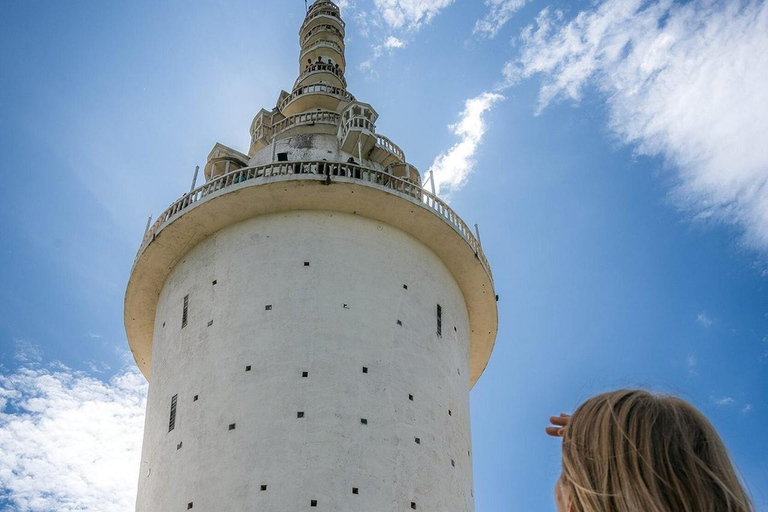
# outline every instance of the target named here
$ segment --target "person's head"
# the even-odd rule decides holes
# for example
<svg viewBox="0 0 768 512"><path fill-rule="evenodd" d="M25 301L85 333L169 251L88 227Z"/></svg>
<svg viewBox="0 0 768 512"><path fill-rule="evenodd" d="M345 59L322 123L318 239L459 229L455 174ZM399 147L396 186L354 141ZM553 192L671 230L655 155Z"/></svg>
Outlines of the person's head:
<svg viewBox="0 0 768 512"><path fill-rule="evenodd" d="M555 489L558 512L752 512L750 501L738 478L723 442L706 417L690 404L676 397L654 395L642 390L618 390L593 397L582 404L573 414L563 432L562 459L562 473Z"/></svg>

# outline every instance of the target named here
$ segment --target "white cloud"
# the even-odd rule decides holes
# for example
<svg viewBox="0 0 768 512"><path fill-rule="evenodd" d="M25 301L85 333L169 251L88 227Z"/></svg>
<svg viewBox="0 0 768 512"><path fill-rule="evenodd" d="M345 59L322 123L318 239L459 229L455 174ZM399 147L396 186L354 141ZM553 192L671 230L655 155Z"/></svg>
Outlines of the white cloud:
<svg viewBox="0 0 768 512"><path fill-rule="evenodd" d="M521 55L504 68L509 84L537 74L543 76L538 111L559 99L579 100L587 84L595 84L607 98L611 128L621 141L634 146L638 154L662 157L675 171L675 187L671 197L695 218L715 220L738 226L745 245L768 252L768 75L768 3L752 1L715 2L710 0L675 3L671 0L607 0L564 23L562 13L545 9L523 33Z"/></svg>
<svg viewBox="0 0 768 512"><path fill-rule="evenodd" d="M461 139L447 151L437 156L429 170L434 173L435 184L438 191L444 187L453 192L463 185L474 167L474 156L486 130L486 124L482 116L504 97L498 93L486 92L478 96L467 100L458 122L449 126L449 129Z"/></svg>
<svg viewBox="0 0 768 512"><path fill-rule="evenodd" d="M698 361L695 355L689 355L686 361L689 375L697 375L697 371Z"/></svg>
<svg viewBox="0 0 768 512"><path fill-rule="evenodd" d="M700 325L706 328L710 327L712 325L713 321L712 319L707 316L705 312L699 312L696 318L696 322Z"/></svg>
<svg viewBox="0 0 768 512"><path fill-rule="evenodd" d="M38 345L25 339L14 338L15 348L14 359L20 363L25 364L41 362L42 358L42 354Z"/></svg>
<svg viewBox="0 0 768 512"><path fill-rule="evenodd" d="M748 403L744 405L744 406L742 409L742 413L748 413L752 411L752 405Z"/></svg>
<svg viewBox="0 0 768 512"><path fill-rule="evenodd" d="M525 5L526 0L485 0L485 4L489 9L487 14L481 19L476 22L473 33L486 37L492 38L496 37L503 26L511 19L515 12Z"/></svg>
<svg viewBox="0 0 768 512"><path fill-rule="evenodd" d="M125 512L134 509L139 468L147 383L137 371L128 371L104 382L57 364L51 369L44 369L38 365L23 367L10 374L0 375L0 495L19 512Z"/></svg>
<svg viewBox="0 0 768 512"><path fill-rule="evenodd" d="M422 24L427 23L445 8L452 4L456 0L374 0L375 6L385 21L391 28L398 29L407 29L414 30L419 28Z"/></svg>
<svg viewBox="0 0 768 512"><path fill-rule="evenodd" d="M389 36L382 46L387 49L403 48L405 46L405 42L393 36Z"/></svg>
<svg viewBox="0 0 768 512"><path fill-rule="evenodd" d="M718 406L726 406L731 405L736 401L732 397L728 396L720 397L714 396L710 396L710 401L714 404Z"/></svg>

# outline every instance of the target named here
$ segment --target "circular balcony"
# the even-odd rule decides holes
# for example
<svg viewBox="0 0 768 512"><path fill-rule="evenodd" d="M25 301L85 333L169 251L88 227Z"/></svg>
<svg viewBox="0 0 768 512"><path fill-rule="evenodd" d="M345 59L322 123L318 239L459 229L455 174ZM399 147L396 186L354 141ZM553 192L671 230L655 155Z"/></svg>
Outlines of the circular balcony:
<svg viewBox="0 0 768 512"><path fill-rule="evenodd" d="M301 26L299 32L301 34L320 24L337 24L343 33L345 29L345 23L341 18L339 12L331 9L317 9L313 11L310 11Z"/></svg>
<svg viewBox="0 0 768 512"><path fill-rule="evenodd" d="M340 45L333 41L327 40L319 40L307 48L303 49L299 59L300 65L300 73L304 70L308 61L315 63L319 57L324 58L330 58L341 65L342 70L346 67L346 61L343 46Z"/></svg>
<svg viewBox="0 0 768 512"><path fill-rule="evenodd" d="M343 68L338 65L315 62L315 63L306 65L302 74L297 79L294 85L294 89L300 86L311 84L323 81L329 82L337 87L345 88L347 84L346 80L343 75Z"/></svg>
<svg viewBox="0 0 768 512"><path fill-rule="evenodd" d="M242 168L215 178L174 202L147 231L136 256L126 291L124 315L127 335L136 362L145 376L149 376L156 307L160 292L174 264L201 241L228 226L259 215L300 210L334 211L358 215L388 224L409 234L431 249L450 270L465 297L470 320L470 385L474 384L483 372L492 351L498 324L498 315L492 273L479 241L460 217L445 203L410 180L401 179L389 173L354 164L322 161L278 162L262 166Z"/></svg>
<svg viewBox="0 0 768 512"><path fill-rule="evenodd" d="M330 24L320 24L307 31L301 39L301 47L308 47L321 40L329 40L341 45L344 40L344 34L337 26Z"/></svg>
<svg viewBox="0 0 768 512"><path fill-rule="evenodd" d="M346 101L354 101L355 98L343 88L324 84L315 84L311 85L298 87L287 97L281 102L279 108L282 114L287 117L311 109L319 109L324 110L337 111L340 103Z"/></svg>

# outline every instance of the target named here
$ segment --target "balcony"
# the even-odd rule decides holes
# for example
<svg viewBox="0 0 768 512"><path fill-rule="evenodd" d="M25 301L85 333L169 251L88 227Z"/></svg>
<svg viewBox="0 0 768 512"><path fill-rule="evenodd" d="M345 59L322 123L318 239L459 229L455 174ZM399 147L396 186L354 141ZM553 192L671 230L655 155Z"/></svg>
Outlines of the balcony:
<svg viewBox="0 0 768 512"><path fill-rule="evenodd" d="M136 258L137 260L162 229L209 196L214 194L219 195L244 186L265 184L272 181L290 179L293 175L297 180L301 177L320 179L331 183L335 177L341 178L343 182L355 183L384 190L406 198L425 207L451 226L471 247L488 277L492 281L491 269L479 241L474 235L472 231L450 207L436 196L422 189L420 185L412 179L402 179L388 172L376 170L355 164L323 161L304 161L300 162L277 162L261 166L242 168L213 178L203 185L186 194L163 212L146 232ZM415 169L411 167L411 175Z"/></svg>
<svg viewBox="0 0 768 512"><path fill-rule="evenodd" d="M305 34L300 45L304 47L311 45L320 40L331 40L332 37L338 39L335 42L343 44L344 37L344 33L335 26L328 24L322 24L314 27Z"/></svg>
<svg viewBox="0 0 768 512"><path fill-rule="evenodd" d="M344 69L346 62L344 52L344 48L336 42L328 40L319 40L303 50L300 57L300 71L302 73L308 60L314 63L316 62L318 57L334 58Z"/></svg>
<svg viewBox="0 0 768 512"><path fill-rule="evenodd" d="M317 109L334 111L338 110L339 104L345 101L353 101L356 99L343 88L324 84L314 84L307 86L301 86L295 89L290 95L283 98L279 105L279 108L283 115L287 117L291 115L306 111L310 109Z"/></svg>
<svg viewBox="0 0 768 512"><path fill-rule="evenodd" d="M295 126L313 126L319 124L323 124L335 127L339 124L340 115L335 112L320 110L322 111L314 111L292 115L273 124L265 124L263 119L260 123L258 116L254 121L251 131L252 140L249 155L252 156L258 151L267 146L273 138L279 135L283 132Z"/></svg>
<svg viewBox="0 0 768 512"><path fill-rule="evenodd" d="M305 65L304 70L297 79L294 85L294 89L300 85L304 85L307 80L314 78L318 81L329 81L340 87L346 87L346 80L343 75L343 68L337 64L333 64L318 62L312 62L314 63Z"/></svg>
<svg viewBox="0 0 768 512"><path fill-rule="evenodd" d="M368 158L386 167L401 162L405 162L405 157L404 153L399 146L398 146L385 136L377 135L376 138L376 142Z"/></svg>
<svg viewBox="0 0 768 512"><path fill-rule="evenodd" d="M342 20L338 11L331 9L323 8L325 9L317 9L308 13L299 31L300 35L306 31L311 29L320 24L338 24L343 32L345 28L345 22Z"/></svg>

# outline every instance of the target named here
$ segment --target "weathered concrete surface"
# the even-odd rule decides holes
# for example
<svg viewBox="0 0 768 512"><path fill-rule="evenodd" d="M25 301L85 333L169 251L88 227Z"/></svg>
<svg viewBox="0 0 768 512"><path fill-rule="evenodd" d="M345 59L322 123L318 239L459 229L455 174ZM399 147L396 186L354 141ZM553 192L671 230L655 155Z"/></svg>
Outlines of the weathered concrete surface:
<svg viewBox="0 0 768 512"><path fill-rule="evenodd" d="M421 511L473 511L469 408L469 320L463 292L449 268L429 247L398 228L357 215L326 211L296 211L255 217L219 230L199 243L174 264L160 291L154 325L152 368L137 509L141 512L185 511L188 503L203 511L292 511L309 509L311 500L317 500L317 511L408 511L413 501ZM168 432L171 396L179 394L175 429ZM188 326L181 328L183 297L189 295ZM437 336L436 304L442 307L442 336Z"/></svg>

